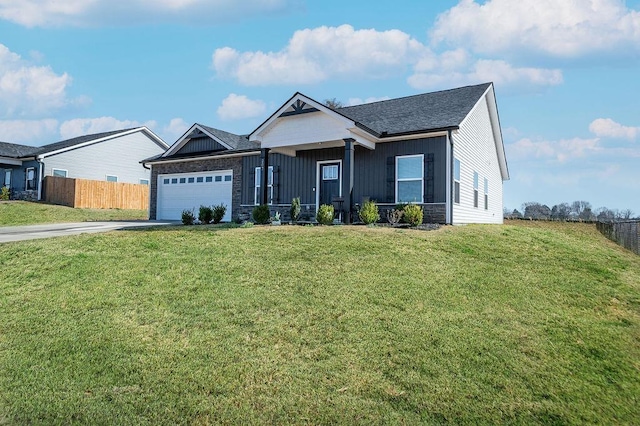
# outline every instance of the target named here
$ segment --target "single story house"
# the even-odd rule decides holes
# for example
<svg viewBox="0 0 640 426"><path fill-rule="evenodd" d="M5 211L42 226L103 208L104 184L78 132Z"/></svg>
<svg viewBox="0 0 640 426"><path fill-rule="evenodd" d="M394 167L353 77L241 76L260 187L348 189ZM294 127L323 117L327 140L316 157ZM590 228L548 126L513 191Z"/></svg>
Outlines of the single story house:
<svg viewBox="0 0 640 426"><path fill-rule="evenodd" d="M140 160L165 152L169 146L161 138L145 127L133 128L81 136L38 147L0 142L0 185L9 187L14 199L39 200L43 198L42 183L45 176L52 176L142 184L149 184L150 170L140 165Z"/></svg>
<svg viewBox="0 0 640 426"><path fill-rule="evenodd" d="M256 205L269 204L273 213L280 211L286 221L293 197L301 198L302 216L312 220L320 204L334 204L341 212L342 219L347 223L357 218L356 210L365 200L374 200L382 212L402 203L417 203L423 207L426 222L453 224L474 223L503 223L503 182L509 179L493 83L482 84L359 105L333 109L300 93L296 93L249 135L237 135L196 123L164 153L142 161L151 168L150 218L155 219L179 219L183 209L197 209L200 205L227 204L225 221L248 216Z"/></svg>

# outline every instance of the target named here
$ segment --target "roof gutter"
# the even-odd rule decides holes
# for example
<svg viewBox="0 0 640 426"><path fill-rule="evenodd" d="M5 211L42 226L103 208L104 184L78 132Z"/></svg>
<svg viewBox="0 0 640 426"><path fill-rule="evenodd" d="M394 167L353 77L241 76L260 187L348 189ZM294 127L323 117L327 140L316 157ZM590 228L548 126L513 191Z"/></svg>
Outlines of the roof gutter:
<svg viewBox="0 0 640 426"><path fill-rule="evenodd" d="M159 159L148 161L142 161L143 167L145 163L151 165L167 164L179 162L183 162L198 161L225 158L242 157L246 156L259 155L260 151L253 150L251 151L243 151L229 154L215 155L193 157L189 157L170 159Z"/></svg>

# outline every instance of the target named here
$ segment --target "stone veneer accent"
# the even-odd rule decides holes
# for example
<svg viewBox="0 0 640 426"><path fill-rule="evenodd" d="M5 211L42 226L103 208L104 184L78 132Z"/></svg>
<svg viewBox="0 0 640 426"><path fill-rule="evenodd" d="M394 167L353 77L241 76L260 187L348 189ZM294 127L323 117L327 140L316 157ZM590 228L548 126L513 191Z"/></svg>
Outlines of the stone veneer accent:
<svg viewBox="0 0 640 426"><path fill-rule="evenodd" d="M227 157L229 158L212 159L178 162L154 164L151 166L150 195L150 202L149 215L150 219L155 220L157 212L157 191L158 175L163 174L168 174L198 172L229 170L233 171L232 191L232 209L231 214L232 220L236 219L240 213L241 201L242 157Z"/></svg>
<svg viewBox="0 0 640 426"><path fill-rule="evenodd" d="M11 194L11 199L15 200L32 201L38 201L38 191L36 190L25 190L23 191L13 191Z"/></svg>

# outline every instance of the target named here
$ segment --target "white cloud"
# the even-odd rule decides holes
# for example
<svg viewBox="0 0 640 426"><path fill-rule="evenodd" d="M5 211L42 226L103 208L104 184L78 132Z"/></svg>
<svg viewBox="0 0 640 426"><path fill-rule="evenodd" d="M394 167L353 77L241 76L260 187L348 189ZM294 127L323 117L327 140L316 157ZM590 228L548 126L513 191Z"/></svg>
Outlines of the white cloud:
<svg viewBox="0 0 640 426"><path fill-rule="evenodd" d="M387 96L382 96L384 97L369 97L365 99L357 98L351 98L347 101L346 106L351 106L370 103L382 101L391 99Z"/></svg>
<svg viewBox="0 0 640 426"><path fill-rule="evenodd" d="M224 120L233 120L257 117L266 113L266 104L260 100L251 100L246 96L232 93L223 100L221 106L217 108L217 113L220 118Z"/></svg>
<svg viewBox="0 0 640 426"><path fill-rule="evenodd" d="M121 25L156 22L214 24L226 23L230 21L268 14L284 13L297 7L299 0L245 0L241 1L219 0L130 0L125 4L119 1L109 0L0 0L0 19L8 20L28 27L43 26L60 26L67 25L83 27L101 25Z"/></svg>
<svg viewBox="0 0 640 426"><path fill-rule="evenodd" d="M514 160L529 160L533 158L552 159L562 163L577 158L585 157L589 154L600 152L602 149L599 145L599 138L589 139L575 138L556 141L549 141L543 140L539 141L535 141L528 138L524 138L512 144L507 144L506 147L508 151L507 157Z"/></svg>
<svg viewBox="0 0 640 426"><path fill-rule="evenodd" d="M54 119L44 119L40 120L0 120L0 141L21 144L38 146L44 140L56 139L58 130L58 121Z"/></svg>
<svg viewBox="0 0 640 426"><path fill-rule="evenodd" d="M627 8L623 0L489 0L482 3L471 0L462 0L460 3L439 16L431 34L433 44L444 42L449 44L470 46L474 52L485 54L506 53L516 53L523 48L529 50L557 57L575 57L595 52L610 52L614 50L634 54L639 51L640 41L640 11Z"/></svg>
<svg viewBox="0 0 640 426"><path fill-rule="evenodd" d="M82 97L75 99L69 99L67 95L67 89L70 85L72 80L68 73L57 74L48 66L41 66L33 65L0 43L0 116L9 117L20 117L38 115L73 104L83 104L91 101L87 97Z"/></svg>
<svg viewBox="0 0 640 426"><path fill-rule="evenodd" d="M420 63L416 68L417 72L408 78L408 83L413 87L419 89L429 89L442 87L481 83L491 81L501 87L514 86L535 88L558 85L563 82L563 75L561 70L529 67L515 67L503 60L490 60L482 59L478 60L468 69L459 70L451 67L459 66L465 62L459 61L453 63L445 59L441 62L435 59L433 64L429 65L432 71L426 73L425 63Z"/></svg>
<svg viewBox="0 0 640 426"><path fill-rule="evenodd" d="M169 124L162 128L162 136L166 142L170 144L175 141L187 131L191 126L181 118L174 118L170 120Z"/></svg>
<svg viewBox="0 0 640 426"><path fill-rule="evenodd" d="M622 125L609 118L598 118L589 125L589 130L597 136L599 137L624 139L633 140L640 135L640 127L631 127Z"/></svg>
<svg viewBox="0 0 640 426"><path fill-rule="evenodd" d="M63 140L82 135L91 134L137 127L144 126L151 128L157 128L157 122L153 121L141 122L133 120L121 120L111 117L101 117L97 118L79 118L66 121L60 125L60 134Z"/></svg>
<svg viewBox="0 0 640 426"><path fill-rule="evenodd" d="M379 31L373 29L355 30L350 24L337 27L321 27L296 31L285 48L277 52L239 52L229 47L217 49L213 54L212 67L219 76L236 78L243 85L285 84L289 85L317 83L332 78L378 78L406 71L407 67L428 53L428 48L407 34L399 30Z"/></svg>

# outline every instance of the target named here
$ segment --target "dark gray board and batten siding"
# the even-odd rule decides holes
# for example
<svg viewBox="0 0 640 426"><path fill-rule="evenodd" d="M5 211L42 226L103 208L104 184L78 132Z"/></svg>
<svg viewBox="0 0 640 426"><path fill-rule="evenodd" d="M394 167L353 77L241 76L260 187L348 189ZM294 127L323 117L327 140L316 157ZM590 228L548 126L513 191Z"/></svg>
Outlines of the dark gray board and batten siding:
<svg viewBox="0 0 640 426"><path fill-rule="evenodd" d="M228 149L208 136L202 136L204 137L193 138L189 140L189 142L179 149L174 155L176 156L195 153L205 152L220 151Z"/></svg>
<svg viewBox="0 0 640 426"><path fill-rule="evenodd" d="M380 203L395 204L395 156L425 154L425 160L425 203L446 203L446 137L440 137L381 143L376 144L375 151L356 145L354 156L354 177L353 202L360 204L365 197ZM297 152L296 158L273 153L269 157L269 165L274 167L274 204L290 204L293 197L300 197L302 204L316 205L317 161L340 160L344 162L345 148L330 148ZM260 166L260 156L243 157L242 178L242 205L253 205L255 190L255 168Z"/></svg>

